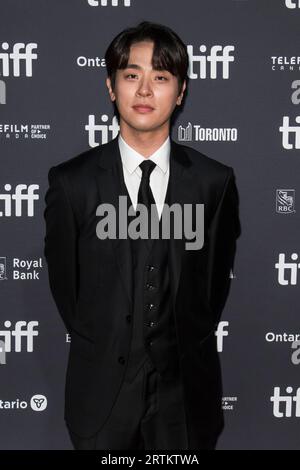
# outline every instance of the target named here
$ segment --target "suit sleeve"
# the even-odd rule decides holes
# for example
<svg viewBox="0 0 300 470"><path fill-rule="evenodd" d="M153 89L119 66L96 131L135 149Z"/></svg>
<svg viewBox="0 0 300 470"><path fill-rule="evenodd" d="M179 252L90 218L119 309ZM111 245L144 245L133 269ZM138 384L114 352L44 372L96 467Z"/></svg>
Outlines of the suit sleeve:
<svg viewBox="0 0 300 470"><path fill-rule="evenodd" d="M46 228L44 250L44 254L47 261L49 282L50 288L59 313L64 323L67 330L71 333L76 302L77 284L77 232L74 214L60 174L56 167L52 167L49 172L48 176L49 186L45 196L46 207L44 213Z"/></svg>
<svg viewBox="0 0 300 470"><path fill-rule="evenodd" d="M233 267L236 248L236 239L240 236L241 230L238 211L239 207L238 194L235 181L234 170L230 167L229 173L226 179L223 190L209 229L208 287L208 299L214 315L215 325L219 322L229 292L230 284L230 272Z"/></svg>

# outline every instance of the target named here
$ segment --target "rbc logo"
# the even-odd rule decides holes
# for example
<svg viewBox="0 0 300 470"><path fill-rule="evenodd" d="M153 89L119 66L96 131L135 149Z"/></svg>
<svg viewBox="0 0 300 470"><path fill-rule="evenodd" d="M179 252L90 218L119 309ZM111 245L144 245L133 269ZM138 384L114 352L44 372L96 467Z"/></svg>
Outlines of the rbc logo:
<svg viewBox="0 0 300 470"><path fill-rule="evenodd" d="M295 211L295 190L293 189L277 189L276 192L276 212L281 214L285 214L294 213Z"/></svg>
<svg viewBox="0 0 300 470"><path fill-rule="evenodd" d="M7 279L6 274L6 257L0 257L0 282L1 280L5 280Z"/></svg>

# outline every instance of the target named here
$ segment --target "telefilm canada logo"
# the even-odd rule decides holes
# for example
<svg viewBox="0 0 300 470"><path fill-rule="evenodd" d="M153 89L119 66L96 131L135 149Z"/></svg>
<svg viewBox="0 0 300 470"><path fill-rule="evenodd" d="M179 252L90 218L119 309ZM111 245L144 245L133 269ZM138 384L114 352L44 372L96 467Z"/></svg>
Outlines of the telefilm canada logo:
<svg viewBox="0 0 300 470"><path fill-rule="evenodd" d="M10 320L5 320L3 324L2 330L0 330L0 365L5 365L7 362L7 355L12 352L19 353L24 351L29 353L33 352L34 337L38 336L39 332L36 328L40 322L36 321L17 321L14 326Z"/></svg>
<svg viewBox="0 0 300 470"><path fill-rule="evenodd" d="M28 140L33 140L37 141L46 140L48 135L47 131L51 130L50 129L50 124L29 123L0 123L0 139L4 139L8 141L12 139L25 141Z"/></svg>
<svg viewBox="0 0 300 470"><path fill-rule="evenodd" d="M17 410L19 411L26 410L29 408L34 411L40 412L46 410L48 402L46 396L41 394L37 394L32 396L29 400L26 400L18 398L14 400L6 400L0 399L0 411L10 410Z"/></svg>
<svg viewBox="0 0 300 470"><path fill-rule="evenodd" d="M272 71L289 72L299 71L300 69L300 56L276 56L274 55L270 57L271 61L271 67Z"/></svg>
<svg viewBox="0 0 300 470"><path fill-rule="evenodd" d="M295 190L293 189L276 189L276 212L280 214L291 214L296 212L295 209Z"/></svg>
<svg viewBox="0 0 300 470"><path fill-rule="evenodd" d="M237 396L225 396L227 397L222 397L222 409L225 411L234 411L236 405L238 400Z"/></svg>
<svg viewBox="0 0 300 470"><path fill-rule="evenodd" d="M21 77L21 73L27 77L33 77L33 61L37 59L38 55L33 51L37 49L37 43L30 43L26 44L21 42L16 43L12 45L7 42L2 42L1 46L0 59L0 104L6 104L7 92L5 78L10 76L17 77Z"/></svg>

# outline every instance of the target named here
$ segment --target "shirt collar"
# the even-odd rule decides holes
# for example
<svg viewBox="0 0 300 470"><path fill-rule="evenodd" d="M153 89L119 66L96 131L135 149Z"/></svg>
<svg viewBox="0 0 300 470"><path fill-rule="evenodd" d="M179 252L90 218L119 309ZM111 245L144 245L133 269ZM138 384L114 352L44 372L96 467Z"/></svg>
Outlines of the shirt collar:
<svg viewBox="0 0 300 470"><path fill-rule="evenodd" d="M145 159L145 157L128 145L119 132L118 141L122 162L130 174L134 172ZM170 138L169 135L164 142L151 156L146 158L151 160L161 169L163 173L166 173L169 164L170 150ZM142 170L139 168L140 172Z"/></svg>

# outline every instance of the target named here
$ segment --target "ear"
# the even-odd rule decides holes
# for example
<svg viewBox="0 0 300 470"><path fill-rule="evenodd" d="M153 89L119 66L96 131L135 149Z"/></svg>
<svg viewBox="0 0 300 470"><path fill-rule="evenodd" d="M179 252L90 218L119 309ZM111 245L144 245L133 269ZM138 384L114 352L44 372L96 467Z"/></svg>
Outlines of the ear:
<svg viewBox="0 0 300 470"><path fill-rule="evenodd" d="M176 104L179 105L181 104L183 98L184 92L186 88L186 80L184 80L180 94L177 99Z"/></svg>
<svg viewBox="0 0 300 470"><path fill-rule="evenodd" d="M112 89L111 82L110 78L108 76L106 79L106 85L108 89L111 100L114 101L115 99L115 95Z"/></svg>

